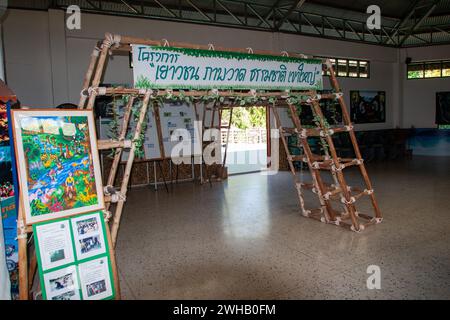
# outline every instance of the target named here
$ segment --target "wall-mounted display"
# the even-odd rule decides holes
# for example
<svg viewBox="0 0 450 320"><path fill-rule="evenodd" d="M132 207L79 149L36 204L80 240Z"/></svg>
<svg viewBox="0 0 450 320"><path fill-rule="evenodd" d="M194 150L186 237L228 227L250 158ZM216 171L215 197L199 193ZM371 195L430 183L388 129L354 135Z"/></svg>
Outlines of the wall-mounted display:
<svg viewBox="0 0 450 320"><path fill-rule="evenodd" d="M386 121L386 91L369 91L365 90L363 91L350 91L350 107L351 121L356 124L371 123L381 123Z"/></svg>
<svg viewBox="0 0 450 320"><path fill-rule="evenodd" d="M49 300L95 300L112 299L115 295L109 251L104 220L101 212L96 212L77 216L77 217L57 219L50 222L41 222L33 225L39 273L43 292L43 298Z"/></svg>
<svg viewBox="0 0 450 320"><path fill-rule="evenodd" d="M73 110L35 109L33 110L13 110L12 115L15 149L18 160L18 173L22 200L27 224L38 222L81 213L98 210L104 208L101 173L98 157L94 120L92 111Z"/></svg>
<svg viewBox="0 0 450 320"><path fill-rule="evenodd" d="M437 92L436 95L436 124L439 125L450 125L450 92Z"/></svg>

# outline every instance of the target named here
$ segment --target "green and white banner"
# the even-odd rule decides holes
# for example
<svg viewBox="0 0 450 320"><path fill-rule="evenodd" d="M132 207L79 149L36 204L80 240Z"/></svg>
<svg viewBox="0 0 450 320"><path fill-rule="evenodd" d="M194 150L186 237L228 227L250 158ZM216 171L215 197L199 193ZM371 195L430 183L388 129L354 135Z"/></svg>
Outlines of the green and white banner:
<svg viewBox="0 0 450 320"><path fill-rule="evenodd" d="M249 89L272 90L321 90L323 86L322 79L322 62L317 59L304 59L281 56L260 55L232 52L152 46L133 45L133 62L134 84L136 88L204 89Z"/></svg>

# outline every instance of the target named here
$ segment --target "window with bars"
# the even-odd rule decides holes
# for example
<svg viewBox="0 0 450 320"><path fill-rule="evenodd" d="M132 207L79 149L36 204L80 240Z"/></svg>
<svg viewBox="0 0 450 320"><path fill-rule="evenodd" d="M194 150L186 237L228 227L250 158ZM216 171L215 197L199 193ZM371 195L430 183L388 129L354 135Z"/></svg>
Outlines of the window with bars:
<svg viewBox="0 0 450 320"><path fill-rule="evenodd" d="M370 74L370 62L366 60L348 59L343 58L339 58L321 57L323 58L330 59L337 77L365 78L369 78ZM324 75L329 75L329 71L321 73Z"/></svg>
<svg viewBox="0 0 450 320"><path fill-rule="evenodd" d="M411 63L407 65L407 79L422 79L435 78L450 77L450 60L444 60L440 61L429 61L417 62Z"/></svg>

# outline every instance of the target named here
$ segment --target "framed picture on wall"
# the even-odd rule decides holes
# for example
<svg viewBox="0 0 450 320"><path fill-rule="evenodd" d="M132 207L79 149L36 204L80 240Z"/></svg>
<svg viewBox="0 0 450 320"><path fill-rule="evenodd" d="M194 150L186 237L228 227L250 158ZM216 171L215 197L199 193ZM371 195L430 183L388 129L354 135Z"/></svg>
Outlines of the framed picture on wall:
<svg viewBox="0 0 450 320"><path fill-rule="evenodd" d="M437 92L436 95L436 121L435 121L437 125L450 125L450 91L448 92Z"/></svg>
<svg viewBox="0 0 450 320"><path fill-rule="evenodd" d="M104 208L104 204L100 166L98 156L94 117L92 111L76 110L36 109L19 110L12 110L12 121L16 154L18 160L18 172L22 204L24 209L27 224L54 219L81 213L99 210Z"/></svg>
<svg viewBox="0 0 450 320"><path fill-rule="evenodd" d="M350 107L351 121L356 124L371 123L381 123L386 121L386 91L355 91L350 91Z"/></svg>

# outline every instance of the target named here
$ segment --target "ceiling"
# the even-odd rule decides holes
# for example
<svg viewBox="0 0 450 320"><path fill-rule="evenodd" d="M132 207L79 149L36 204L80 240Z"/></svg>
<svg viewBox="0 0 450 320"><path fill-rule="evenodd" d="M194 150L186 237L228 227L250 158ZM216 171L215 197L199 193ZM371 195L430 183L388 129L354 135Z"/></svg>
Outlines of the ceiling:
<svg viewBox="0 0 450 320"><path fill-rule="evenodd" d="M440 44L450 44L450 0L284 0L120 0L8 0L9 8L44 10L51 8L65 9L70 5L76 4L85 12L89 12L186 22L259 30L297 34L396 47L426 46ZM370 30L365 23L369 16L366 12L369 5L378 5L381 10L381 29Z"/></svg>

